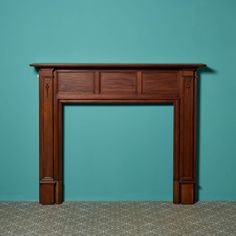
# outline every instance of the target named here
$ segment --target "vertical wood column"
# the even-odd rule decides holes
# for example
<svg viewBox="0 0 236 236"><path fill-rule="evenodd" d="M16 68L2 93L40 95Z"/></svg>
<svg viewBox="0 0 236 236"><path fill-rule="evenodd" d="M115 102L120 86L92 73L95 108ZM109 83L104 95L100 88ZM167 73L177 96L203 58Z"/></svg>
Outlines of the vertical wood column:
<svg viewBox="0 0 236 236"><path fill-rule="evenodd" d="M62 132L63 126L62 122L63 108L62 103L57 99L58 87L58 80L56 70L54 73L53 85L54 89L54 142L54 177L56 182L55 185L55 204L59 204L63 202L63 151Z"/></svg>
<svg viewBox="0 0 236 236"><path fill-rule="evenodd" d="M45 204L53 204L55 201L55 195L54 197L55 187L54 170L53 149L54 145L53 144L53 69L40 69L39 74L39 91L40 97L39 112L40 140L40 180L39 199L40 203Z"/></svg>
<svg viewBox="0 0 236 236"><path fill-rule="evenodd" d="M179 144L179 159L178 180L175 180L175 188L178 189L179 199L176 199L177 203L188 204L192 204L196 201L195 198L195 193L196 175L195 171L196 167L196 119L196 101L195 97L196 93L196 81L195 74L193 70L183 70L181 76L181 85L180 114L180 120L179 127L180 125Z"/></svg>

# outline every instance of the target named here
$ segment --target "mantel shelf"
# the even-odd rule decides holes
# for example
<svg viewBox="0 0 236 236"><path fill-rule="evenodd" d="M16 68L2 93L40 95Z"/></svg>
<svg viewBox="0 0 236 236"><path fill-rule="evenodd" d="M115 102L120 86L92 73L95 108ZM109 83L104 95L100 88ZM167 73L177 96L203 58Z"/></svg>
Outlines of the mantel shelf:
<svg viewBox="0 0 236 236"><path fill-rule="evenodd" d="M29 65L38 69L42 68L66 69L197 69L206 67L206 65L204 64L86 64L66 63L62 63L64 64L58 63L34 63Z"/></svg>

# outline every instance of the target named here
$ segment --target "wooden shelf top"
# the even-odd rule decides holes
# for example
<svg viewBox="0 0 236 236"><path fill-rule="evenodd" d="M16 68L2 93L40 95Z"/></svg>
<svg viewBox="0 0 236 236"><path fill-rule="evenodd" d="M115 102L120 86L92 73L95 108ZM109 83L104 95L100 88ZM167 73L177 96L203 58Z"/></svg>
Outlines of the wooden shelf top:
<svg viewBox="0 0 236 236"><path fill-rule="evenodd" d="M58 63L34 63L29 65L38 69L48 68L63 69L197 69L206 67L206 64L86 64L66 63L62 63L64 64Z"/></svg>

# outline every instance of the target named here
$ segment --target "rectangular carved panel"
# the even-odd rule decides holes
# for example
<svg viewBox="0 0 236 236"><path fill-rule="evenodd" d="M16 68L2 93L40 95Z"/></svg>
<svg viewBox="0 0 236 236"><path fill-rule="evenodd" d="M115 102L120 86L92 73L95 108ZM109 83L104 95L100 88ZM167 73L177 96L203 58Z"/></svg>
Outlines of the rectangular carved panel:
<svg viewBox="0 0 236 236"><path fill-rule="evenodd" d="M101 72L100 78L101 80L101 93L104 94L135 94L136 92L136 76L137 78L136 72Z"/></svg>
<svg viewBox="0 0 236 236"><path fill-rule="evenodd" d="M59 72L57 73L58 83L58 91L61 92L65 92L81 94L93 94L95 89L94 90L95 77L95 73L93 72Z"/></svg>
<svg viewBox="0 0 236 236"><path fill-rule="evenodd" d="M41 182L40 184L40 192L39 199L41 203L46 204L53 204L55 203L54 188L54 184L46 183L42 184Z"/></svg>
<svg viewBox="0 0 236 236"><path fill-rule="evenodd" d="M167 95L178 96L179 94L179 83L178 76L177 72L156 71L148 71L142 73L142 90L143 94L152 94Z"/></svg>
<svg viewBox="0 0 236 236"><path fill-rule="evenodd" d="M183 183L182 185L181 183L181 203L186 204L191 204L195 202L195 189L194 191L195 187L194 184Z"/></svg>
<svg viewBox="0 0 236 236"><path fill-rule="evenodd" d="M53 79L48 76L47 78L47 73L49 74L50 72L43 72L45 71L41 72L40 87L40 153L42 154L42 158L40 159L41 165L40 174L40 178L51 177L52 179L53 175L53 121L53 87L52 80ZM43 135L46 133L48 135Z"/></svg>

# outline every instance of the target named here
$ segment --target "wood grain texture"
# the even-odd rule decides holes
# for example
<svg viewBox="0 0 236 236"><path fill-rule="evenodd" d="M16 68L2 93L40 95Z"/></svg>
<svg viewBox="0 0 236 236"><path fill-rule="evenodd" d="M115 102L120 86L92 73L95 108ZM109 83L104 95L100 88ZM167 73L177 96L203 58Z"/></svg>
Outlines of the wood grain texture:
<svg viewBox="0 0 236 236"><path fill-rule="evenodd" d="M57 74L58 84L58 92L72 93L83 94L93 94L95 90L95 73L93 72L60 72L60 70Z"/></svg>
<svg viewBox="0 0 236 236"><path fill-rule="evenodd" d="M196 169L195 171L196 165L196 157L195 153L196 151L195 147L196 143L196 139L195 135L196 135L195 129L196 123L196 106L195 93L196 89L195 84L195 72L191 70L182 70L182 94L180 104L180 128L181 132L180 139L180 174L181 202L187 204L195 202L195 191L196 175L195 177Z"/></svg>
<svg viewBox="0 0 236 236"><path fill-rule="evenodd" d="M40 76L39 83L39 93L40 97L39 106L39 123L40 131L39 129L40 155L40 172L39 170L40 178L40 195L39 199L42 204L50 204L54 203L54 185L55 185L53 169L54 168L53 147L54 147L53 142L53 82L53 76L52 69L41 69L39 75Z"/></svg>
<svg viewBox="0 0 236 236"><path fill-rule="evenodd" d="M173 194L173 202L177 204L193 204L196 200L195 196L196 190L196 113L197 91L197 69L204 67L206 66L203 64L107 64L31 64L39 70L39 103L40 143L40 194L39 201L43 204L59 204L63 202L63 124L63 105L71 103L84 104L173 104L174 108L174 143Z"/></svg>
<svg viewBox="0 0 236 236"><path fill-rule="evenodd" d="M148 72L143 72L142 81L142 90L144 94L159 94L169 96L167 95L178 96L179 94L179 88L178 71L151 71L146 71Z"/></svg>
<svg viewBox="0 0 236 236"><path fill-rule="evenodd" d="M100 81L101 79L101 94L135 94L136 92L136 76L137 78L136 72L101 72Z"/></svg>

